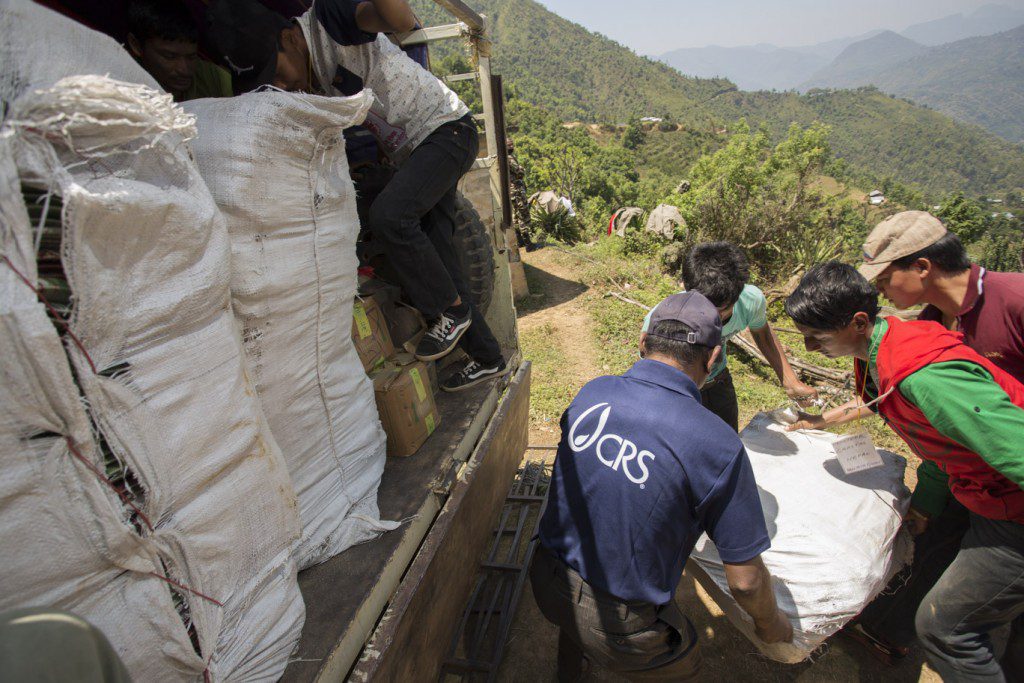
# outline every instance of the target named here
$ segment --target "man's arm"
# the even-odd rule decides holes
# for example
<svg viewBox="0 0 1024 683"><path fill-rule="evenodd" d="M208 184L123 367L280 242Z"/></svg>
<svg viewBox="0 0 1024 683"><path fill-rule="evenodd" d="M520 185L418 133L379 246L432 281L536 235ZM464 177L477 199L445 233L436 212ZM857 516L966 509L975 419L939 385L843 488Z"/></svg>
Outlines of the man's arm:
<svg viewBox="0 0 1024 683"><path fill-rule="evenodd" d="M787 617L778 609L769 573L759 555L749 561L738 563L724 563L725 574L732 596L744 611L748 613L753 619L757 636L765 643L792 642L793 628Z"/></svg>
<svg viewBox="0 0 1024 683"><path fill-rule="evenodd" d="M823 429L844 424L874 415L870 407L865 407L863 400L854 399L842 405L819 414L800 412L798 416L798 421L786 427L786 431L794 431L804 429Z"/></svg>
<svg viewBox="0 0 1024 683"><path fill-rule="evenodd" d="M416 25L416 18L406 0L365 0L357 5L355 13L356 23L359 29L367 33L401 33L412 31Z"/></svg>
<svg viewBox="0 0 1024 683"><path fill-rule="evenodd" d="M812 400L818 397L818 391L799 380L787 358L779 340L768 322L761 327L757 329L750 329L750 333L755 343L775 372L787 394L791 399L799 401Z"/></svg>
<svg viewBox="0 0 1024 683"><path fill-rule="evenodd" d="M966 361L953 361L928 365L900 382L899 389L906 399L918 407L937 431L977 454L989 465L1015 484L1024 488L1024 449L1021 436L1024 432L1024 409L1013 404L1009 397L982 366Z"/></svg>

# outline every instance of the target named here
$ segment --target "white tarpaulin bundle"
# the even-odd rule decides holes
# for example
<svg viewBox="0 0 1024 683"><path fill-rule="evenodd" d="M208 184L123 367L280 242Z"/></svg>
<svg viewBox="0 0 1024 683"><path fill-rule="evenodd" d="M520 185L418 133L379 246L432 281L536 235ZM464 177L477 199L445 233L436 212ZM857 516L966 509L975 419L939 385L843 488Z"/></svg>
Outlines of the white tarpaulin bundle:
<svg viewBox="0 0 1024 683"><path fill-rule="evenodd" d="M903 516L909 504L909 492L903 484L905 461L901 456L879 450L884 465L847 475L843 472L831 445L838 437L831 433L812 431L789 433L766 414L757 415L741 433L756 479L773 547L761 556L773 578L777 602L794 627L793 643L765 645L755 635L751 620L731 598L721 561L710 538L702 536L691 556L700 570L697 577L730 619L766 655L780 662L795 663L807 658L825 639L834 634L883 590L891 577L907 563L912 548L908 537L900 531Z"/></svg>
<svg viewBox="0 0 1024 683"><path fill-rule="evenodd" d="M12 145L21 178L46 183L64 200L62 260L74 303L64 348L29 287L6 270L17 270L33 281L32 235L23 204L10 208L9 197L19 197L16 179L4 178L4 254L18 262L2 272L4 376L14 380L4 388L0 441L6 469L2 485L28 495L1 494L0 543L8 549L0 576L0 607L52 605L72 610L104 630L136 680L253 680L279 678L298 639L304 615L292 557L299 533L295 494L244 367L242 346L230 305L230 244L223 219L186 151L185 140L194 133L193 122L164 93L98 76L80 76L60 80L51 88L27 92L14 102L3 131L3 143ZM120 483L99 479L105 472Z"/></svg>
<svg viewBox="0 0 1024 683"><path fill-rule="evenodd" d="M395 525L378 520L377 490L385 461L385 436L378 419L373 392L351 340L352 308L357 285L356 241L360 227L345 153L343 129L363 120L373 96L366 90L352 98L332 98L267 91L228 99L195 100L184 106L196 116L199 134L193 145L197 163L226 219L232 245L232 301L242 332L249 370L274 435L283 452L298 496L304 536L298 554L300 568L318 563Z"/></svg>
<svg viewBox="0 0 1024 683"><path fill-rule="evenodd" d="M127 54L124 48L107 35L91 30L79 23L30 0L0 0L0 101L9 103L26 91L52 86L56 81L68 76L85 74L106 75L117 80L144 85L160 90L155 80Z"/></svg>

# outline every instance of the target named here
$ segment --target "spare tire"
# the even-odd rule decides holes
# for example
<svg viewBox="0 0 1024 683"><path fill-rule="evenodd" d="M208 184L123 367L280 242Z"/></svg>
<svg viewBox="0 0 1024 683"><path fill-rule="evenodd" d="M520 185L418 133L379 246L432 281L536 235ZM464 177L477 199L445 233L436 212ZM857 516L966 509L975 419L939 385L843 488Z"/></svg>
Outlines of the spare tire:
<svg viewBox="0 0 1024 683"><path fill-rule="evenodd" d="M456 198L456 217L453 235L453 243L470 295L472 303L484 314L488 310L493 294L495 266L491 235L486 228L479 214L470 201L459 192Z"/></svg>

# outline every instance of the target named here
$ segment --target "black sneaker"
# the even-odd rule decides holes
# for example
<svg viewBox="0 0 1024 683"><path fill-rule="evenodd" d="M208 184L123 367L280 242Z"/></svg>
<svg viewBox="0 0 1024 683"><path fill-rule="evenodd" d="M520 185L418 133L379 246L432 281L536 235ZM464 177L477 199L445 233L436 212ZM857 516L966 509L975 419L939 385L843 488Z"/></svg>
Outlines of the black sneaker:
<svg viewBox="0 0 1024 683"><path fill-rule="evenodd" d="M431 361L441 358L451 352L471 324L471 310L466 306L466 312L460 316L453 313L451 309L444 312L431 326L418 343L415 355L418 360L425 361Z"/></svg>
<svg viewBox="0 0 1024 683"><path fill-rule="evenodd" d="M441 390L448 392L455 392L467 389L485 381L505 375L510 371L504 359L500 359L491 365L484 365L472 360L460 371L452 375L441 384Z"/></svg>

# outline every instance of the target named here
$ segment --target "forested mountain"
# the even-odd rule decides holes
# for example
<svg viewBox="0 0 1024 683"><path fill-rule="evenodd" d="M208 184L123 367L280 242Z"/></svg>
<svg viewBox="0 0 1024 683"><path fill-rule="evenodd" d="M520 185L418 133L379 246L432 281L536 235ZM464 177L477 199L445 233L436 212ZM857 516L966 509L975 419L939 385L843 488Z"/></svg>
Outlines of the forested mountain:
<svg viewBox="0 0 1024 683"><path fill-rule="evenodd" d="M807 81L800 86L802 90L825 87L847 88L873 84L877 85L877 79L893 66L928 51L928 48L892 31L885 31L868 39L852 44L844 50L827 66L817 72Z"/></svg>
<svg viewBox="0 0 1024 683"><path fill-rule="evenodd" d="M792 121L807 125L817 120L831 126L831 144L836 153L858 172L878 179L890 177L905 183L914 183L935 197L957 189L977 195L1024 186L1024 150L976 126L960 123L942 114L885 94L874 88L863 88L858 90L814 91L804 95L765 93L729 93L709 104L720 117L746 117L750 121L765 125L777 136L781 136Z"/></svg>
<svg viewBox="0 0 1024 683"><path fill-rule="evenodd" d="M979 194L1024 187L1024 152L1018 147L974 126L957 123L942 114L885 95L874 89L830 93L816 92L801 96L791 93L740 93L729 80L688 78L665 65L641 56L607 38L561 18L531 0L474 0L473 5L491 20L495 69L523 100L539 106L564 121L622 123L639 116L663 116L701 133L720 131L744 116L752 126L764 125L780 137L792 121L807 124L817 120L831 126L833 149L860 173L919 184L927 192L938 195L955 190ZM417 12L428 25L452 21L430 0L413 0ZM450 43L431 47L434 61L456 48Z"/></svg>
<svg viewBox="0 0 1024 683"><path fill-rule="evenodd" d="M973 122L1014 142L1024 141L1024 25L1013 30L995 35L967 39L941 46L917 50L917 55L896 62L879 57L875 69L854 69L843 63L845 52L827 71L817 74L811 84L818 87L852 87L872 84L886 92L908 98L964 121ZM863 53L871 53L866 41L860 45Z"/></svg>

